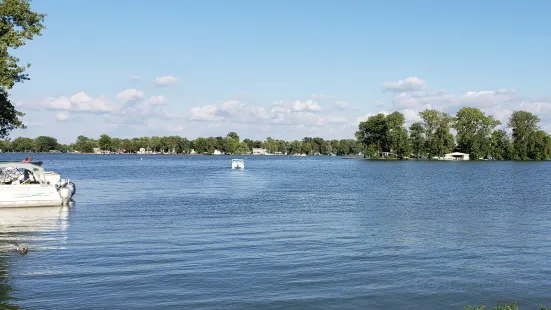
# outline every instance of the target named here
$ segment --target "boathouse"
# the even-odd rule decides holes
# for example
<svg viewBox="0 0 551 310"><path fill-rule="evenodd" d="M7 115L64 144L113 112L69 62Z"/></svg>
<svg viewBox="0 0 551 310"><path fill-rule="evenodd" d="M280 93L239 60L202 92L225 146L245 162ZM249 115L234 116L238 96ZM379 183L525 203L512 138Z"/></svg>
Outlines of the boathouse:
<svg viewBox="0 0 551 310"><path fill-rule="evenodd" d="M470 160L470 158L469 154L458 152L455 152L446 154L445 153L444 160Z"/></svg>

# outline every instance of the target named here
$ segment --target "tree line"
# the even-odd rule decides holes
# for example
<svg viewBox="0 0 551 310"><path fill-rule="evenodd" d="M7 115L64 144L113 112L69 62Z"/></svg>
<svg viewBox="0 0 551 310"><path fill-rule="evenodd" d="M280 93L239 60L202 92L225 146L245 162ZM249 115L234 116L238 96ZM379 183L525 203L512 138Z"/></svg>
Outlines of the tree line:
<svg viewBox="0 0 551 310"><path fill-rule="evenodd" d="M200 137L193 140L178 136L155 137L144 137L128 139L114 138L104 134L97 139L81 136L73 143L68 145L58 143L56 138L45 136L40 136L34 139L25 137L19 137L11 141L6 140L0 141L0 150L10 152L48 152L52 151L69 152L93 153L95 149L119 153L136 153L142 150L160 153L189 154L193 152L200 154L212 154L217 150L224 154L251 154L254 147L265 149L267 153L292 155L296 154L317 155L348 155L359 154L363 148L361 143L353 139L327 140L317 137L306 137L301 140L289 141L280 140L269 137L264 141L248 139L241 140L238 134L230 131L226 136L210 137Z"/></svg>
<svg viewBox="0 0 551 310"><path fill-rule="evenodd" d="M516 160L548 160L551 156L551 136L540 128L540 117L526 111L514 111L503 128L497 129L502 123L491 115L487 115L479 109L470 107L461 108L454 117L441 111L427 109L419 113L421 120L406 127L405 116L397 111L387 115L382 113L369 117L366 121L359 123L359 129L355 134L357 139L363 146L366 155L374 158L387 157L402 159L426 157L430 159L443 157L447 153L455 151L469 154L471 159Z"/></svg>

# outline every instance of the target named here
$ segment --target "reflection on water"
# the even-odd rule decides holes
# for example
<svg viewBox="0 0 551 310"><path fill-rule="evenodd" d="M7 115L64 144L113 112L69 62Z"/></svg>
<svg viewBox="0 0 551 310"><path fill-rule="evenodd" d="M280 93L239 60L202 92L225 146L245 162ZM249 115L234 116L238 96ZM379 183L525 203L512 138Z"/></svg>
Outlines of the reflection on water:
<svg viewBox="0 0 551 310"><path fill-rule="evenodd" d="M66 240L66 233L68 226L68 221L69 207L58 207L22 208L0 208L0 250L3 244L9 242L30 243L34 240L43 240L51 238L55 238L58 244L63 244Z"/></svg>
<svg viewBox="0 0 551 310"><path fill-rule="evenodd" d="M19 254L12 251L14 244L25 245L29 247L31 251L37 251L49 248L61 248L67 239L66 235L68 224L69 207L42 207L38 208L0 208L0 309L19 309L8 302L12 299L10 295L11 288L8 278L10 271L10 256L14 254L14 261ZM49 247L44 245L50 243L42 241L53 241L54 246Z"/></svg>

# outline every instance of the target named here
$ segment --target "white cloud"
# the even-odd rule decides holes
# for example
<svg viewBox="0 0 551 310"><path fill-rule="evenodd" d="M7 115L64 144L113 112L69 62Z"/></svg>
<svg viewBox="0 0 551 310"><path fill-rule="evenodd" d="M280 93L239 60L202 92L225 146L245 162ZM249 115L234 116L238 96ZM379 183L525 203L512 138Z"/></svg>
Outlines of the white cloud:
<svg viewBox="0 0 551 310"><path fill-rule="evenodd" d="M189 109L188 119L195 121L221 121L241 123L256 123L266 119L266 111L264 107L252 105L238 100L229 100L217 105L209 105L200 107L196 107Z"/></svg>
<svg viewBox="0 0 551 310"><path fill-rule="evenodd" d="M304 101L296 101L292 103L287 103L280 101L273 102L270 108L251 104L237 100L230 100L216 105L208 105L189 109L188 120L197 121L219 122L239 124L257 124L262 126L279 125L299 126L308 127L317 127L329 124L340 124L347 123L350 121L343 116L334 115L324 116L317 114L322 109L318 104L310 100Z"/></svg>
<svg viewBox="0 0 551 310"><path fill-rule="evenodd" d="M175 84L179 81L175 77L171 75L169 75L165 76L158 77L154 80L153 84L156 86L166 86Z"/></svg>
<svg viewBox="0 0 551 310"><path fill-rule="evenodd" d="M405 79L394 82L388 82L383 84L383 86L384 90L394 92L402 92L413 91L422 89L425 85L426 83L427 82L417 77L410 77Z"/></svg>
<svg viewBox="0 0 551 310"><path fill-rule="evenodd" d="M321 111L322 109L320 105L312 100L307 100L305 101L295 101L292 106L293 110L298 112L305 111L310 111L314 112L317 111Z"/></svg>
<svg viewBox="0 0 551 310"><path fill-rule="evenodd" d="M421 122L422 120L422 119L419 115L419 111L408 109L404 109L401 113L403 114L405 118L407 123Z"/></svg>
<svg viewBox="0 0 551 310"><path fill-rule="evenodd" d="M116 99L121 102L123 103L127 103L133 101L139 100L143 98L144 97L144 93L143 92L136 89L127 89L125 90L120 92L116 95Z"/></svg>
<svg viewBox="0 0 551 310"><path fill-rule="evenodd" d="M218 121L222 120L222 117L215 116L218 109L216 106L212 105L208 105L206 106L198 107L194 107L190 109L189 110L189 114L188 118L189 120L198 121Z"/></svg>
<svg viewBox="0 0 551 310"><path fill-rule="evenodd" d="M501 89L493 91L469 91L464 94L459 95L440 90L429 90L410 92L406 92L396 95L393 101L395 107L398 108L418 109L428 105L435 109L446 111L455 108L466 106L479 108L492 107L500 104L513 102L520 98L514 89Z"/></svg>
<svg viewBox="0 0 551 310"><path fill-rule="evenodd" d="M343 101L336 101L333 106L336 109L345 110L350 108L350 106L347 102Z"/></svg>
<svg viewBox="0 0 551 310"><path fill-rule="evenodd" d="M366 121L369 117L374 116L381 113L385 115L385 116L390 114L390 113L384 110L374 113L368 113L363 116L358 117L357 116L355 125L359 124L361 122Z"/></svg>
<svg viewBox="0 0 551 310"><path fill-rule="evenodd" d="M105 98L100 97L96 98L92 98L82 91L68 98L64 96L56 97L50 97L40 101L32 101L28 102L22 101L17 101L16 106L25 108L38 109L55 110L66 111L81 112L100 113L104 113L112 111L112 107L109 106Z"/></svg>
<svg viewBox="0 0 551 310"><path fill-rule="evenodd" d="M61 112L56 114L56 120L60 122L61 122L65 121L69 119L69 114L66 112Z"/></svg>
<svg viewBox="0 0 551 310"><path fill-rule="evenodd" d="M149 99L149 103L153 105L161 105L167 102L166 98L164 96L160 95L161 96L151 96Z"/></svg>
<svg viewBox="0 0 551 310"><path fill-rule="evenodd" d="M141 81L142 79L142 77L138 75L130 75L128 78L131 80L137 81Z"/></svg>

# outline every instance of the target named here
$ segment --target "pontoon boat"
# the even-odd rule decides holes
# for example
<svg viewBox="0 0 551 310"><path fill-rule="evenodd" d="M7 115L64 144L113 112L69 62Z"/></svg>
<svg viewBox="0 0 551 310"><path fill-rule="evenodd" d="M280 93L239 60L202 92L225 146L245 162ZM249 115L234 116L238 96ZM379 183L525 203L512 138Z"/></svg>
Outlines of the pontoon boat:
<svg viewBox="0 0 551 310"><path fill-rule="evenodd" d="M244 169L244 160L242 159L232 159L232 169Z"/></svg>

